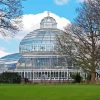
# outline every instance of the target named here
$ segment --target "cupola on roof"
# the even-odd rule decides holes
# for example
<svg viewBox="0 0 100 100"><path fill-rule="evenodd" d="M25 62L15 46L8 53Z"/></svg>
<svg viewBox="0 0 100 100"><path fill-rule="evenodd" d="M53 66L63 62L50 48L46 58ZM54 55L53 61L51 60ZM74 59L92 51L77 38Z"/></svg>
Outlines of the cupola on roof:
<svg viewBox="0 0 100 100"><path fill-rule="evenodd" d="M41 21L40 26L40 28L57 28L57 24L55 19L52 17L50 17L50 13L48 11L48 16L43 18Z"/></svg>

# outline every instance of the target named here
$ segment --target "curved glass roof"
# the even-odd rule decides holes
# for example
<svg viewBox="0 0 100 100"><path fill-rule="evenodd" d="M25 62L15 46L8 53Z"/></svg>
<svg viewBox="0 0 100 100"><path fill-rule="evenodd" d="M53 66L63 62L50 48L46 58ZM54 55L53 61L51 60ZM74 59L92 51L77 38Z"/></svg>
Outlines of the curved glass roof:
<svg viewBox="0 0 100 100"><path fill-rule="evenodd" d="M46 17L44 17L41 21L40 25L40 29L35 30L32 32L26 35L22 41L20 42L19 51L20 53L33 52L44 52L44 51L46 52L55 51L56 45L56 35L62 34L64 32L58 29L57 28L57 24L55 19L49 16Z"/></svg>
<svg viewBox="0 0 100 100"><path fill-rule="evenodd" d="M19 53L15 53L13 54L7 55L1 58L0 57L0 61L1 59L7 61L15 61L16 60L17 61L23 56Z"/></svg>
<svg viewBox="0 0 100 100"><path fill-rule="evenodd" d="M53 30L49 29L39 29L37 30L36 30L25 36L25 38L20 42L20 46L19 49L21 53L35 51L54 51L55 50L56 40L55 36L62 33L62 31L57 29L51 29Z"/></svg>
<svg viewBox="0 0 100 100"><path fill-rule="evenodd" d="M19 53L14 53L16 54L11 54L3 57L1 58L0 59L0 70L4 69L3 70L5 69L3 68L10 69L15 69L16 68L16 64L21 57L22 59L22 55Z"/></svg>

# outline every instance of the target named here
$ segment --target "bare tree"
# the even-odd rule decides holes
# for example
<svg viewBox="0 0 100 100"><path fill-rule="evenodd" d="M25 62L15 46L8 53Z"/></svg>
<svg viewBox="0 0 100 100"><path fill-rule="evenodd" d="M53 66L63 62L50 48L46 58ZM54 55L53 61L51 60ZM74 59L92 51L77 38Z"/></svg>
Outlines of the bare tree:
<svg viewBox="0 0 100 100"><path fill-rule="evenodd" d="M68 68L74 67L75 63L74 55L73 55L75 51L75 45L73 44L73 40L71 34L69 32L71 32L70 30L68 33L68 30L66 29L67 32L64 32L62 33L64 34L56 35L57 45L56 50L58 53L58 54L62 55L63 59L64 58L63 62L64 60L64 64L62 64Z"/></svg>
<svg viewBox="0 0 100 100"><path fill-rule="evenodd" d="M71 38L70 38L72 43L73 41L73 45L74 45L76 50L74 51L76 52L72 52L73 58L76 63L85 70L89 72L91 75L91 82L94 83L95 83L96 77L96 70L99 65L100 61L100 0L88 0L86 1L82 4L81 5L79 9L78 10L78 14L77 18L76 18L74 23L68 27L66 29L66 33L69 34L70 34ZM63 42L67 45L63 48L68 48L67 43L65 42ZM68 36L67 34L66 37Z"/></svg>
<svg viewBox="0 0 100 100"><path fill-rule="evenodd" d="M1 35L6 36L10 34L10 35L13 34L13 35L19 30L21 25L20 26L21 22L21 17L20 17L22 14L22 5L21 4L22 0L0 0L0 33Z"/></svg>

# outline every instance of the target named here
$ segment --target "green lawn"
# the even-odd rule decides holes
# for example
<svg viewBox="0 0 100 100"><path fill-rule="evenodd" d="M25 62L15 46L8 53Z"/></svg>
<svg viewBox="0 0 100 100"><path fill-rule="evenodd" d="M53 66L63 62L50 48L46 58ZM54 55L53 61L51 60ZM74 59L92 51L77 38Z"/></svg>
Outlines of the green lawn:
<svg viewBox="0 0 100 100"><path fill-rule="evenodd" d="M0 85L0 100L100 100L100 86L98 85Z"/></svg>

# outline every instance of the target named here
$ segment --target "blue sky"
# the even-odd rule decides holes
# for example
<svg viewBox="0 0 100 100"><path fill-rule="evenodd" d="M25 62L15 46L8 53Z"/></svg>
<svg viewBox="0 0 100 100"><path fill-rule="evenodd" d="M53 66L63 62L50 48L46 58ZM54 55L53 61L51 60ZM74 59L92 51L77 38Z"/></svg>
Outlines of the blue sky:
<svg viewBox="0 0 100 100"><path fill-rule="evenodd" d="M34 30L34 27L32 27L33 26L31 25L35 23L35 27L38 27L37 23L39 23L38 20L39 18L40 19L44 16L45 18L45 15L46 11L50 11L52 16L53 16L58 19L59 26L60 28L60 24L65 25L67 22L67 20L71 22L75 21L73 19L77 16L76 9L78 6L79 8L79 3L83 1L84 0L27 0L23 2L23 15L26 15L23 17L25 17L23 21L24 21L25 25L24 30L23 32L18 33L17 37L24 37L24 35L28 33L33 30ZM18 52L19 48L19 44L21 40L22 39L16 38L16 37L12 39L7 39L6 37L6 39L1 36L0 37L0 57L4 56L11 53L15 53ZM31 20L33 16L33 22L32 24L30 20L30 18ZM38 19L36 19L37 17Z"/></svg>
<svg viewBox="0 0 100 100"><path fill-rule="evenodd" d="M81 0L57 0L65 3L58 4L54 1L58 1L56 0L27 0L27 1L23 3L24 7L23 12L26 14L30 14L31 13L35 14L45 11L50 11L60 16L62 16L70 20L71 21L73 21L73 18L77 17L76 16L76 11L75 11L78 6L79 6L79 2L77 2ZM65 1L67 2L64 2Z"/></svg>

